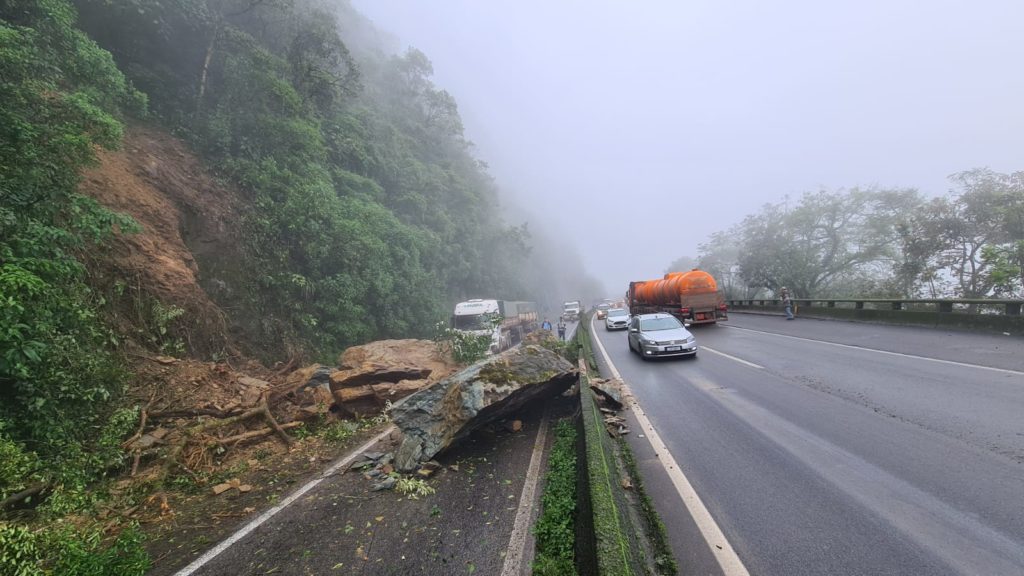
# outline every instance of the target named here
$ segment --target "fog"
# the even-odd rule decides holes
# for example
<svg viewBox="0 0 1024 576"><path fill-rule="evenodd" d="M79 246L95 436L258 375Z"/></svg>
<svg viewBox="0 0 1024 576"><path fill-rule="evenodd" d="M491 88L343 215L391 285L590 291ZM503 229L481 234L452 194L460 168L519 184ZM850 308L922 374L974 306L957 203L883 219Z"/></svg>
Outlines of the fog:
<svg viewBox="0 0 1024 576"><path fill-rule="evenodd" d="M498 182L506 202L527 207L534 215L530 228L544 228L575 243L588 271L601 280L613 295L621 294L629 280L656 277L679 255L694 256L708 235L738 222L762 205L813 190L877 185L915 187L930 195L947 192L949 174L979 166L1007 172L1022 169L1024 39L1018 35L1024 4L1016 0L996 2L878 0L838 3L812 1L676 2L415 0L355 0L354 5L404 46L418 47L434 62L435 82L457 98L467 133Z"/></svg>

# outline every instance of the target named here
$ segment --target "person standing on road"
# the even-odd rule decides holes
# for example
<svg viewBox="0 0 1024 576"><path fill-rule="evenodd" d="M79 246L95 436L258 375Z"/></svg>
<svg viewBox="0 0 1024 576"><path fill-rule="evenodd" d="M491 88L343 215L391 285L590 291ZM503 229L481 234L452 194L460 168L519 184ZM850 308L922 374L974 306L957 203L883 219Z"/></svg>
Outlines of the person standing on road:
<svg viewBox="0 0 1024 576"><path fill-rule="evenodd" d="M560 340L564 341L566 333L566 324L564 319L560 318L557 327L558 335Z"/></svg>
<svg viewBox="0 0 1024 576"><path fill-rule="evenodd" d="M784 307L786 315L786 320L794 320L792 300L789 292L786 287L781 287L781 293L782 303Z"/></svg>
<svg viewBox="0 0 1024 576"><path fill-rule="evenodd" d="M542 324L541 328L544 330L551 331L552 327L552 326L550 322L547 318L545 318Z"/></svg>

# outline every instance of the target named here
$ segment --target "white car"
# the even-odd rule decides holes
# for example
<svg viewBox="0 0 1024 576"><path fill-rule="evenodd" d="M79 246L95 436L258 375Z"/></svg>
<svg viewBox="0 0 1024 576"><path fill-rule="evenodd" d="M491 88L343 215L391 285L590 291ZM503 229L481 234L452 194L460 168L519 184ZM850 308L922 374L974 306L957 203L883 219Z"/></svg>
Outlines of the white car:
<svg viewBox="0 0 1024 576"><path fill-rule="evenodd" d="M606 330L626 330L630 317L627 310L620 308L612 308L607 311L605 319Z"/></svg>

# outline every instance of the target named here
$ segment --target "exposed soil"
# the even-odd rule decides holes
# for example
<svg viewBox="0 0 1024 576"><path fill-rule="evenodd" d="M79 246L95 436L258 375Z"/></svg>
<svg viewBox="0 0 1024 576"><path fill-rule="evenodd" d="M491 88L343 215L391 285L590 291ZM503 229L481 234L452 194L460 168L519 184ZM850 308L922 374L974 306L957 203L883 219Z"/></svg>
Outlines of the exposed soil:
<svg viewBox="0 0 1024 576"><path fill-rule="evenodd" d="M168 327L173 332L164 338L180 337L190 352L204 355L227 352L237 354L228 337L228 319L209 293L228 299L237 288L230 283L232 263L239 262L239 229L244 213L244 204L238 191L214 178L181 141L158 129L133 124L126 131L122 149L114 151L98 150L99 166L84 172L80 191L115 211L129 215L143 227L140 233L118 235L104 254L83 254L95 284L106 292L116 311L115 322L124 334L135 334L146 346L154 343L140 327L155 330L152 303L182 308L185 312Z"/></svg>

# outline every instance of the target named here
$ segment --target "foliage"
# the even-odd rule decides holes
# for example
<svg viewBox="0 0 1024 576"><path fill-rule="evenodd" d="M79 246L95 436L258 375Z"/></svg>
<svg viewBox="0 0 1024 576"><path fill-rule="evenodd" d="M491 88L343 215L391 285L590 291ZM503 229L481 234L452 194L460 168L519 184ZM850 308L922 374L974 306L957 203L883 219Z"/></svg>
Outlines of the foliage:
<svg viewBox="0 0 1024 576"><path fill-rule="evenodd" d="M411 499L417 499L422 496L426 496L436 493L435 489L427 484L423 479L408 477L399 477L395 485L395 490L399 493L407 496Z"/></svg>
<svg viewBox="0 0 1024 576"><path fill-rule="evenodd" d="M111 465L111 455L102 448L104 434L110 427L111 401L121 393L125 379L113 350L117 340L102 321L101 300L86 285L84 270L76 254L96 247L117 231L130 232L138 228L130 219L113 213L76 193L79 169L94 162L96 146L116 147L122 133L117 110L144 112L145 98L131 87L108 54L75 27L75 10L64 0L8 0L0 10L0 155L4 160L0 165L0 418L3 449L14 460L4 467L0 493L8 493L32 480L53 482L57 499L72 494ZM73 496L64 500L66 506L81 500Z"/></svg>
<svg viewBox="0 0 1024 576"><path fill-rule="evenodd" d="M142 545L142 535L136 526L128 526L113 538L106 537L103 528L96 524L77 526L66 524L52 524L34 531L24 526L0 522L0 573L15 576L125 576L144 574L149 567L149 559Z"/></svg>
<svg viewBox="0 0 1024 576"><path fill-rule="evenodd" d="M575 564L575 528L577 493L576 429L571 419L562 419L554 426L555 437L549 458L549 467L541 500L542 509L533 530L536 538L536 556L533 566L533 574L559 576L576 573Z"/></svg>
<svg viewBox="0 0 1024 576"><path fill-rule="evenodd" d="M460 364L470 364L485 358L490 350L493 329L502 322L500 318L493 318L489 328L484 328L487 332L483 334L476 334L455 329L442 322L435 325L435 333L434 340L440 352L445 353L450 353L453 359Z"/></svg>
<svg viewBox="0 0 1024 576"><path fill-rule="evenodd" d="M784 284L798 297L852 296L899 297L1018 297L1024 292L1024 173L1002 174L986 169L975 169L952 176L957 189L949 195L928 200L912 189L861 189L807 193L792 207L789 201L767 205L734 228L716 233L700 247L699 266L716 277L730 299L752 298L764 290L775 294Z"/></svg>

